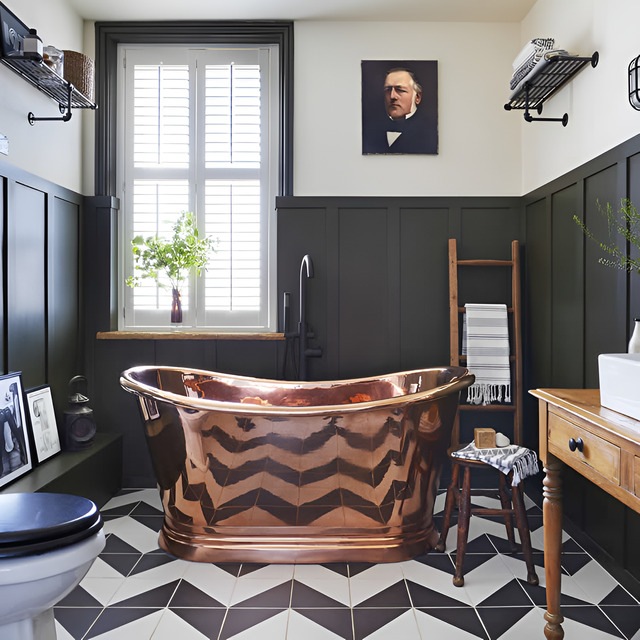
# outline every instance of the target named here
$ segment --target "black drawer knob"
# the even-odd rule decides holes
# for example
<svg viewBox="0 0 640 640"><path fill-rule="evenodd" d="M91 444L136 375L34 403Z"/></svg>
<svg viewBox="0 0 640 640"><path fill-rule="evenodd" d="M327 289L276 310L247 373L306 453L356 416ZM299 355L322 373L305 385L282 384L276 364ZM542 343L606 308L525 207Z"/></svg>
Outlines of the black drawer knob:
<svg viewBox="0 0 640 640"><path fill-rule="evenodd" d="M582 453L584 447L584 443L581 437L576 439L570 437L569 442L569 447L572 452L577 450Z"/></svg>

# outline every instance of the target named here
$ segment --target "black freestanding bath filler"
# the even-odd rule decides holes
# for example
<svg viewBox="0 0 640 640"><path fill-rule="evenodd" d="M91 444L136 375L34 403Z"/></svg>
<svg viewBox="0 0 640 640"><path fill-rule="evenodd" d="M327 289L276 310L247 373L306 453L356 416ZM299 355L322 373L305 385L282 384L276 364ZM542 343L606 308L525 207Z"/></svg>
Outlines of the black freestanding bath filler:
<svg viewBox="0 0 640 640"><path fill-rule="evenodd" d="M314 276L313 262L307 253L302 259L300 267L299 290L299 321L298 326L299 348L299 376L300 380L307 380L307 358L312 357L322 357L322 348L309 348L307 345L308 338L313 337L313 334L309 333L306 320L306 281Z"/></svg>

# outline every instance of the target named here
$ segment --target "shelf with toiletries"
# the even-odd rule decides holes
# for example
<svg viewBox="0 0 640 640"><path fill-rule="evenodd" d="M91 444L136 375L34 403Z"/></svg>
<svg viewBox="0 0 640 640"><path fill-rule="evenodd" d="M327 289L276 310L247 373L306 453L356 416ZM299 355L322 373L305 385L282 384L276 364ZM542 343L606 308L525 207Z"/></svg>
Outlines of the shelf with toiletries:
<svg viewBox="0 0 640 640"><path fill-rule="evenodd" d="M545 53L525 77L521 79L513 89L508 101L504 106L505 110L524 109L524 118L526 122L543 121L550 121L561 122L565 127L568 122L568 114L555 118L531 116L531 111L536 111L539 116L542 112L543 104L548 100L589 63L595 69L599 60L599 52L595 52L590 56L582 56L572 55L562 50L550 50Z"/></svg>
<svg viewBox="0 0 640 640"><path fill-rule="evenodd" d="M72 109L96 109L97 105L93 101L92 96L87 95L88 91L83 92L67 79L58 73L43 54L42 43L35 29L30 29L0 2L0 61L6 66L53 100L58 103L62 117L36 117L30 112L28 116L30 124L42 120L69 121Z"/></svg>

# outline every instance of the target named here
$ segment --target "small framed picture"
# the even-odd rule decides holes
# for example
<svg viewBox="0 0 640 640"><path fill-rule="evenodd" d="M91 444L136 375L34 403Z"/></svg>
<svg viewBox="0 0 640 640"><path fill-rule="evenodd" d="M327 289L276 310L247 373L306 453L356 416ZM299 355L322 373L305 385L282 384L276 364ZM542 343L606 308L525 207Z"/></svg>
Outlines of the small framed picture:
<svg viewBox="0 0 640 640"><path fill-rule="evenodd" d="M30 471L33 467L29 442L28 431L23 402L23 394L20 372L0 376L0 487L5 486Z"/></svg>
<svg viewBox="0 0 640 640"><path fill-rule="evenodd" d="M25 393L35 448L35 453L38 464L61 451L59 436L50 388L48 385L27 390Z"/></svg>

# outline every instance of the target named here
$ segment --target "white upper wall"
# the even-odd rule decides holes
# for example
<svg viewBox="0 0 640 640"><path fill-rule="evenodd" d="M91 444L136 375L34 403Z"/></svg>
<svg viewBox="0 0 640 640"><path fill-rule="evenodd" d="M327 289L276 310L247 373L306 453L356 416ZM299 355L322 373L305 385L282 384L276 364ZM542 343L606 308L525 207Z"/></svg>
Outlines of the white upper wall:
<svg viewBox="0 0 640 640"><path fill-rule="evenodd" d="M358 23L296 22L295 27L295 76L294 131L295 162L294 193L298 196L333 195L414 196L439 195L520 195L520 123L517 117L504 111L513 59L520 49L520 29L518 24L371 22ZM362 155L361 64L362 60L438 60L439 122L439 153L435 155Z"/></svg>
<svg viewBox="0 0 640 640"><path fill-rule="evenodd" d="M538 0L522 24L521 39L523 43L536 36L554 37L556 46L581 55L590 55L597 50L601 57L596 68L588 66L544 106L543 115L551 117L568 112L569 122L565 129L554 123L532 123L522 125L522 192L527 193L640 133L640 113L629 106L627 73L629 62L640 53L640 41L637 36L637 28L640 23L640 1L632 0Z"/></svg>
<svg viewBox="0 0 640 640"><path fill-rule="evenodd" d="M26 118L29 112L41 117L55 117L61 115L56 103L4 65L0 65L0 132L9 138L9 155L0 157L14 165L53 182L78 192L82 192L82 121L85 115L93 119L93 115L74 110L70 122L39 122L31 126ZM28 2L21 0L1 0L26 25L37 30L45 45L51 44L60 49L83 51L83 22L75 12L68 7L65 0L35 0Z"/></svg>
<svg viewBox="0 0 640 640"><path fill-rule="evenodd" d="M294 135L294 195L389 196L508 196L525 194L640 133L640 113L630 108L627 98L627 65L640 51L634 28L640 21L640 2L635 0L539 0L522 23L295 22ZM440 154L431 156L363 156L361 150L361 60L438 60ZM85 195L93 192L93 112L76 109L70 123L27 123L27 114L58 116L57 105L4 66L0 65L0 132L10 137L8 162ZM585 68L544 107L543 116L570 115L566 129L557 123L524 123L521 111L504 112L503 105L508 100L511 63L527 40L537 36L554 37L558 46L585 56L598 49L601 59L596 69ZM93 23L84 23L65 0L2 0L25 24L36 28L45 43L93 55Z"/></svg>

